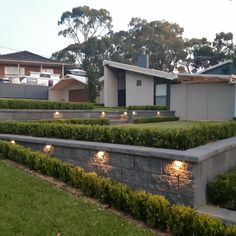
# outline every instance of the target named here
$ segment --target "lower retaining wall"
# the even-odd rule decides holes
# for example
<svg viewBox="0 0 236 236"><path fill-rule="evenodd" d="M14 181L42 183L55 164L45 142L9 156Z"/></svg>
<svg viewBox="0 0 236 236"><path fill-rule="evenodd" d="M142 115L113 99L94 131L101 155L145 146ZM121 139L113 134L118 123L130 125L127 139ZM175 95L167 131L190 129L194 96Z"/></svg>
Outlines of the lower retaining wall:
<svg viewBox="0 0 236 236"><path fill-rule="evenodd" d="M185 151L133 146L125 145L78 141L47 138L43 138L15 135L0 134L0 139L7 140L14 140L18 143L36 150L43 150L44 146L49 144L53 146L53 150L50 154L70 163L81 166L87 171L94 171L99 175L103 175L127 184L132 188L145 190L154 194L161 194L168 198L173 203L189 205L196 207L206 203L206 185L208 181L213 179L216 175L221 174L236 166L236 137L227 139Z"/></svg>

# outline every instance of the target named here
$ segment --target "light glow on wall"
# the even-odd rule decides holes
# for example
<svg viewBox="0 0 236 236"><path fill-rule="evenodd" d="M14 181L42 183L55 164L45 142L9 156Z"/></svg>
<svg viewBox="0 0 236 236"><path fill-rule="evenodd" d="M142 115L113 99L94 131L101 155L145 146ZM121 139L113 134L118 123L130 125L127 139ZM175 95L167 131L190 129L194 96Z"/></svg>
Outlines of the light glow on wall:
<svg viewBox="0 0 236 236"><path fill-rule="evenodd" d="M15 140L11 140L10 143L12 144L16 144Z"/></svg>
<svg viewBox="0 0 236 236"><path fill-rule="evenodd" d="M55 113L54 111L53 118L56 119L62 119L63 117L63 113L56 111Z"/></svg>
<svg viewBox="0 0 236 236"><path fill-rule="evenodd" d="M105 112L103 112L105 111L101 112L100 118L106 118L106 116L107 116Z"/></svg>
<svg viewBox="0 0 236 236"><path fill-rule="evenodd" d="M52 145L48 144L44 146L42 150L45 154L50 154L54 151L54 147Z"/></svg>
<svg viewBox="0 0 236 236"><path fill-rule="evenodd" d="M160 111L157 111L157 116L160 116Z"/></svg>
<svg viewBox="0 0 236 236"><path fill-rule="evenodd" d="M133 111L132 114L133 116L137 116L137 112L135 111Z"/></svg>
<svg viewBox="0 0 236 236"><path fill-rule="evenodd" d="M93 162L97 164L107 164L109 160L109 154L105 151L99 151L94 155L93 160Z"/></svg>
<svg viewBox="0 0 236 236"><path fill-rule="evenodd" d="M183 167L184 163L182 161L178 161L176 159L173 163L173 169L176 171L180 171Z"/></svg>
<svg viewBox="0 0 236 236"><path fill-rule="evenodd" d="M122 119L127 120L128 120L128 113L125 111L121 116Z"/></svg>

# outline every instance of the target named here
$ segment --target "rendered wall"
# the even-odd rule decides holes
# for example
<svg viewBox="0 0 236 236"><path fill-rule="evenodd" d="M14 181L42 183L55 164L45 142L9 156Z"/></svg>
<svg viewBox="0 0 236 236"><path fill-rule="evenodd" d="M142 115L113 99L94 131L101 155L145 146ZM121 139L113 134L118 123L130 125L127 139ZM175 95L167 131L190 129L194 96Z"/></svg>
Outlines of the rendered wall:
<svg viewBox="0 0 236 236"><path fill-rule="evenodd" d="M107 66L104 66L104 105L108 107L117 106L118 106L118 92L117 81L117 77L115 73L115 70Z"/></svg>
<svg viewBox="0 0 236 236"><path fill-rule="evenodd" d="M176 111L176 116L178 116L183 120L230 120L234 115L234 86L229 84L219 84L214 83L210 84L171 84L171 101L170 106L172 110Z"/></svg>
<svg viewBox="0 0 236 236"><path fill-rule="evenodd" d="M126 71L126 106L133 105L153 105L154 103L154 84L153 77L137 73ZM141 80L141 86L137 86L137 80Z"/></svg>

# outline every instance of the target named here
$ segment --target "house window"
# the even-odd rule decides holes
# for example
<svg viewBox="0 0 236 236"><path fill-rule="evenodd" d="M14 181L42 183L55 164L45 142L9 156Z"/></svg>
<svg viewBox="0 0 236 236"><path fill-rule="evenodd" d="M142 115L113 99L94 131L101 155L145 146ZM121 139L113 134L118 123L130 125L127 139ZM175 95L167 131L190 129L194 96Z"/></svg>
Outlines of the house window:
<svg viewBox="0 0 236 236"><path fill-rule="evenodd" d="M165 106L167 105L167 84L156 84L155 100L155 103L156 105Z"/></svg>
<svg viewBox="0 0 236 236"><path fill-rule="evenodd" d="M136 82L136 86L142 86L142 80L137 80Z"/></svg>
<svg viewBox="0 0 236 236"><path fill-rule="evenodd" d="M5 75L16 75L20 74L18 72L18 67L16 66L5 66L4 71L5 69L4 73L5 71ZM25 73L25 69L24 67L20 67L20 71L19 71L21 75L24 75Z"/></svg>

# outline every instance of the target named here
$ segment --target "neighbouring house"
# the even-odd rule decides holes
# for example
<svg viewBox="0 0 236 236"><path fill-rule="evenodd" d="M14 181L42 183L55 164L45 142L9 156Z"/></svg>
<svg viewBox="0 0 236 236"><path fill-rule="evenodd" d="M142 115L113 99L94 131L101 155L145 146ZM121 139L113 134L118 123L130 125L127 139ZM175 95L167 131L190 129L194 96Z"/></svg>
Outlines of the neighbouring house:
<svg viewBox="0 0 236 236"><path fill-rule="evenodd" d="M105 106L118 106L141 105L165 105L171 110L175 111L177 116L184 120L229 120L236 116L236 73L234 65L232 61L223 62L203 71L202 74L174 74L148 68L148 59L140 66L136 66L110 61L104 61L104 102Z"/></svg>
<svg viewBox="0 0 236 236"><path fill-rule="evenodd" d="M227 75L236 74L236 64L231 60L227 60L223 62L221 62L219 63L206 69L199 72L199 74L206 74L223 75Z"/></svg>
<svg viewBox="0 0 236 236"><path fill-rule="evenodd" d="M85 87L87 82L86 80L85 73L82 75L68 74L52 87L49 90L49 98L47 98L51 101L55 101L74 102L88 102L90 101L87 95Z"/></svg>
<svg viewBox="0 0 236 236"><path fill-rule="evenodd" d="M46 58L28 51L19 51L21 52L12 53L1 55L0 56L0 77L20 76L23 75L29 76L31 71L32 72L49 72L53 74L59 74L62 78L64 75L66 70L72 67L72 65L67 63Z"/></svg>

